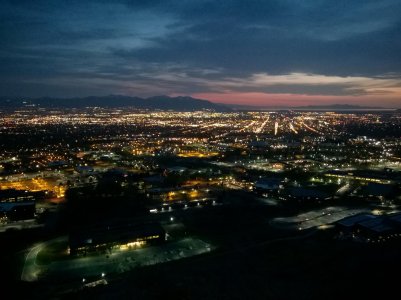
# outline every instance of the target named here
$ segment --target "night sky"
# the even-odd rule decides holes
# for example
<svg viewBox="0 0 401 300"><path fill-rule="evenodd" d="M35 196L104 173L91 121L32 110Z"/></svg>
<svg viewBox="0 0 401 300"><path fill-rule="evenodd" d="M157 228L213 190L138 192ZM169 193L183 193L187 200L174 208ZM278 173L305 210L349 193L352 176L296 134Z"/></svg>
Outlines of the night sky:
<svg viewBox="0 0 401 300"><path fill-rule="evenodd" d="M1 0L0 8L0 95L5 96L52 96L63 97L118 94L137 96L172 95L188 95L217 102L262 105L301 105L342 103L391 107L401 107L401 0L320 0L198 1L182 0L176 1L72 0L68 1L48 0Z"/></svg>

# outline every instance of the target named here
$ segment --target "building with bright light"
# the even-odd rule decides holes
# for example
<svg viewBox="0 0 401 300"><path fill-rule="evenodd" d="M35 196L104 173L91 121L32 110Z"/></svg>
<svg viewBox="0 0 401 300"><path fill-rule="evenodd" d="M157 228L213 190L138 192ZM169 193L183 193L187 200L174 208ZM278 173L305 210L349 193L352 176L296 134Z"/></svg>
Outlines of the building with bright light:
<svg viewBox="0 0 401 300"><path fill-rule="evenodd" d="M398 240L401 236L401 222L400 213L395 213L391 214L385 215L360 214L344 218L336 222L336 226L339 232L339 236L344 239L350 239L358 241L377 243L388 241L397 238Z"/></svg>
<svg viewBox="0 0 401 300"><path fill-rule="evenodd" d="M37 200L42 197L42 193L38 192L31 192L12 189L8 189L6 190L0 190L0 212L6 219L14 221L18 220L33 219L35 215L35 205Z"/></svg>
<svg viewBox="0 0 401 300"><path fill-rule="evenodd" d="M166 238L166 233L160 225L156 223L136 224L116 222L117 223L106 223L88 228L76 230L70 233L69 240L69 247L70 255L86 255L87 253L113 251L117 251L141 248L146 245L162 243Z"/></svg>

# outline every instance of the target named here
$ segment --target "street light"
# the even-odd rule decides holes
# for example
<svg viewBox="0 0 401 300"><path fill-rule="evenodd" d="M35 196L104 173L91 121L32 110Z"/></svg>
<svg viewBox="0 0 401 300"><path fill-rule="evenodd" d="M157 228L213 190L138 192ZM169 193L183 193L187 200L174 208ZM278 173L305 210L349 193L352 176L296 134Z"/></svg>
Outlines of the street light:
<svg viewBox="0 0 401 300"><path fill-rule="evenodd" d="M102 272L101 275L103 277L105 277L106 274Z"/></svg>

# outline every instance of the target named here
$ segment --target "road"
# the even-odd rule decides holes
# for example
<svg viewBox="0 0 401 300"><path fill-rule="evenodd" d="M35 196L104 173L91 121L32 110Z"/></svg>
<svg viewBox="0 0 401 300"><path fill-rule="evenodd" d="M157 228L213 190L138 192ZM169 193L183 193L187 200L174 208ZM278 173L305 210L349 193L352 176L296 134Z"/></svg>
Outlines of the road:
<svg viewBox="0 0 401 300"><path fill-rule="evenodd" d="M66 236L62 236L36 245L31 248L26 256L23 269L22 268L21 279L23 281L29 281L27 282L37 281L39 275L41 271L41 267L36 264L36 261L38 253L46 247L53 243L59 242L66 241L67 237Z"/></svg>

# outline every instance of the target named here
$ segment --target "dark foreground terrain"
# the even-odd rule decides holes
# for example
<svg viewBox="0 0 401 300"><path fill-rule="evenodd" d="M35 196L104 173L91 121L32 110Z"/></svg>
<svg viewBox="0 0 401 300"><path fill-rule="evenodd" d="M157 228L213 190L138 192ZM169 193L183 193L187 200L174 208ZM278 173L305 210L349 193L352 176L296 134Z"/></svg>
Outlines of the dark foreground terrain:
<svg viewBox="0 0 401 300"><path fill-rule="evenodd" d="M398 280L397 271L401 266L401 242L397 240L376 244L369 244L339 240L335 238L336 232L332 229L316 231L278 233L259 222L257 218L246 217L256 212L251 210L226 210L226 215L222 220L227 221L244 216L242 222L235 224L218 221L219 210L210 213L211 218L204 218L205 214L191 215L191 221L183 220L189 227L194 226L204 229L197 232L201 236L208 235L223 242L218 249L207 254L162 264L140 268L123 274L107 275L108 285L91 288L72 288L70 283L53 284L53 282L23 283L10 278L18 276L17 271L12 269L15 264L15 255L2 256L3 274L3 291L10 290L14 298L45 299L195 299L345 299L352 297L371 299L383 299L398 293ZM252 239L247 238L246 231L252 235ZM28 239L29 235L21 238Z"/></svg>

